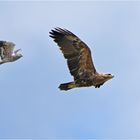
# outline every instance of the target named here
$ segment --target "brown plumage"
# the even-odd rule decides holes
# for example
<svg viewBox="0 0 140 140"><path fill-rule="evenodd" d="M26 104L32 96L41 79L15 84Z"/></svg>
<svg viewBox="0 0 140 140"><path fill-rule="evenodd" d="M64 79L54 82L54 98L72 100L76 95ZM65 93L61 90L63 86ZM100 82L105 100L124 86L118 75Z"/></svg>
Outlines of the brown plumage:
<svg viewBox="0 0 140 140"><path fill-rule="evenodd" d="M114 77L110 74L99 74L96 70L92 60L91 53L91 52L87 45L82 41L75 35L71 32L65 29L57 28L56 27L54 31L53 29L50 33L50 35L58 45L64 56L67 60L67 64L71 74L74 78L74 81L69 83L62 84L58 87L62 90L67 90L78 87L86 87L91 86L100 87L105 82Z"/></svg>

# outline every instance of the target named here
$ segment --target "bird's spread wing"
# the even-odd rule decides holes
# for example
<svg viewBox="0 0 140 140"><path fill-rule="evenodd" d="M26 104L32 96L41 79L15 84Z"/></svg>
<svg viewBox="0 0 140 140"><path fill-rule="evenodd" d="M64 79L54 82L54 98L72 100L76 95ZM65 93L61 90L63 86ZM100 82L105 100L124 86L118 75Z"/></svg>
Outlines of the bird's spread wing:
<svg viewBox="0 0 140 140"><path fill-rule="evenodd" d="M10 58L12 55L14 48L15 44L11 42L1 41L0 42L0 53L1 59L8 58Z"/></svg>
<svg viewBox="0 0 140 140"><path fill-rule="evenodd" d="M96 73L96 70L92 61L91 54L91 52L87 45L82 41L75 35L71 32L65 29L57 28L56 29L51 31L50 33L50 37L52 37L56 43L57 43L61 50L64 56L67 60L67 62L71 75L73 75L75 80L83 77L84 75L85 77L85 73L89 75L90 74Z"/></svg>

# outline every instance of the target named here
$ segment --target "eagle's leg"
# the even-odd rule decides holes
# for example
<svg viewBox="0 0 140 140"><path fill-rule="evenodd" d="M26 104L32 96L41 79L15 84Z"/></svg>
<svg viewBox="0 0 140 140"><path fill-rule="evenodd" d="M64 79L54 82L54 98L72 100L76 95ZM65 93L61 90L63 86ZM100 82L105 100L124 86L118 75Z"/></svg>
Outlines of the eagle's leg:
<svg viewBox="0 0 140 140"><path fill-rule="evenodd" d="M102 84L96 85L95 88L100 88L101 85L103 85L103 82Z"/></svg>
<svg viewBox="0 0 140 140"><path fill-rule="evenodd" d="M96 85L95 88L100 88L101 85Z"/></svg>

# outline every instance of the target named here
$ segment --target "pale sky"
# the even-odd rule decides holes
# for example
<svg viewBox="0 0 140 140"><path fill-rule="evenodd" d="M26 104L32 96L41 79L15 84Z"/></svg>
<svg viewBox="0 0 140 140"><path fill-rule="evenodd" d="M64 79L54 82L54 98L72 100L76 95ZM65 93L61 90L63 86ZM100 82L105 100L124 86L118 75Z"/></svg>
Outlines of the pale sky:
<svg viewBox="0 0 140 140"><path fill-rule="evenodd" d="M140 2L138 1L91 1L76 2L72 1L66 2L61 1L57 2L45 1L40 2L30 1L25 1L21 2L15 1L0 1L0 40L11 41L15 43L17 49L21 48L24 57L15 62L1 65L0 80L0 138L47 138L54 138L58 139L65 138L81 139L94 138L140 138L140 87L139 83L140 75L140 38ZM62 54L57 46L49 36L49 31L55 27L65 28L71 31L84 41L90 47L96 68L100 72L109 72L116 76L113 79L107 82L97 90L93 87L87 88L79 88L64 92L58 89L59 84L74 80L70 74Z"/></svg>

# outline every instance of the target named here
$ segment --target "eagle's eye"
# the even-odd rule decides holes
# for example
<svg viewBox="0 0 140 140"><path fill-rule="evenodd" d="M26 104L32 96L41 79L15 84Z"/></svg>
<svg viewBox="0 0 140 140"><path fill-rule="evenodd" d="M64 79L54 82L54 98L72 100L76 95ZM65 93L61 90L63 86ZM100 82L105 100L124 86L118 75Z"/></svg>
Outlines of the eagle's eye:
<svg viewBox="0 0 140 140"><path fill-rule="evenodd" d="M106 74L110 76L112 74Z"/></svg>

